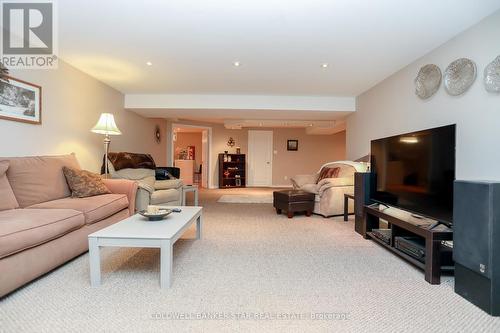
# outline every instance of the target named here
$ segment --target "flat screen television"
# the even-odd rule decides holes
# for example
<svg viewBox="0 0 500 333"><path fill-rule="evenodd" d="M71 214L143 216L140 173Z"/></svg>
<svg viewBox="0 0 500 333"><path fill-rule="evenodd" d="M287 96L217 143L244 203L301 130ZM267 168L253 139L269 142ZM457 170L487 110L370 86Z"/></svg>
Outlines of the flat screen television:
<svg viewBox="0 0 500 333"><path fill-rule="evenodd" d="M418 215L429 217L448 224L452 224L453 202L453 183L455 179L455 157L456 125L451 125L388 137L371 141L371 171L376 181L376 188L371 199L376 202L403 209Z"/></svg>

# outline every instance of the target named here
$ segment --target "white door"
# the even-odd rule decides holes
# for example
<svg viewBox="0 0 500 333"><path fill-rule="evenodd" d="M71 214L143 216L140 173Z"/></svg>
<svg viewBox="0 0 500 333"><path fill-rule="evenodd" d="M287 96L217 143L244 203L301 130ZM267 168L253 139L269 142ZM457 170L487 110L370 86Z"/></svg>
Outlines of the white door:
<svg viewBox="0 0 500 333"><path fill-rule="evenodd" d="M264 131L250 130L248 133L248 186L272 186L272 169L273 147L273 131Z"/></svg>
<svg viewBox="0 0 500 333"><path fill-rule="evenodd" d="M209 148L209 144L208 142L209 138L208 134L208 130L203 130L202 135L202 176L201 174L202 179L201 186L204 188L208 188L208 164Z"/></svg>

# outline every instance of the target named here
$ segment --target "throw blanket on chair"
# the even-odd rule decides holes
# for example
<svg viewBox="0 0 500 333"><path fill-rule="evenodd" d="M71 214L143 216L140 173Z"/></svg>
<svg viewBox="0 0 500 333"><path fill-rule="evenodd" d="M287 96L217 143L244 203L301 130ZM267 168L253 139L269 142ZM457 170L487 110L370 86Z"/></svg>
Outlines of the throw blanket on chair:
<svg viewBox="0 0 500 333"><path fill-rule="evenodd" d="M108 153L108 159L112 164L116 171L129 168L136 169L150 169L155 170L156 166L154 160L150 154L144 154L123 152L119 152L115 153L111 152L112 153ZM104 173L104 156L103 163L101 169L101 173Z"/></svg>

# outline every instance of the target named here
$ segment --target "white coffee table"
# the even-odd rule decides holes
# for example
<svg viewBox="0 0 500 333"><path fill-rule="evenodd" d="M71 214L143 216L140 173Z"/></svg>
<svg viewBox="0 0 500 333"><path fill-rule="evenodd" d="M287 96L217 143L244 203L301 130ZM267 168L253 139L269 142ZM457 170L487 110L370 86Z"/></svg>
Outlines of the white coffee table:
<svg viewBox="0 0 500 333"><path fill-rule="evenodd" d="M92 286L96 286L100 285L101 274L100 251L100 247L106 246L121 247L131 247L160 248L160 284L161 288L169 288L172 284L172 271L173 245L190 226L196 221L197 226L196 235L197 240L202 238L202 207L190 206L183 206L181 213L172 213L162 221L148 221L140 215L136 214L124 220L93 233L88 236L89 244L90 277Z"/></svg>

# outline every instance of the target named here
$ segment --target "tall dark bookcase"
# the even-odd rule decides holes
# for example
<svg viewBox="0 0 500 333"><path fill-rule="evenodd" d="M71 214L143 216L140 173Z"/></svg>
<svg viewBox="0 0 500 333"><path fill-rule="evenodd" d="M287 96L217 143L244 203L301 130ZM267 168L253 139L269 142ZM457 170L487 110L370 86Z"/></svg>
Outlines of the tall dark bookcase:
<svg viewBox="0 0 500 333"><path fill-rule="evenodd" d="M219 188L235 188L246 187L246 158L245 154L222 154L224 153L218 155L219 175ZM224 160L226 155L226 161Z"/></svg>

